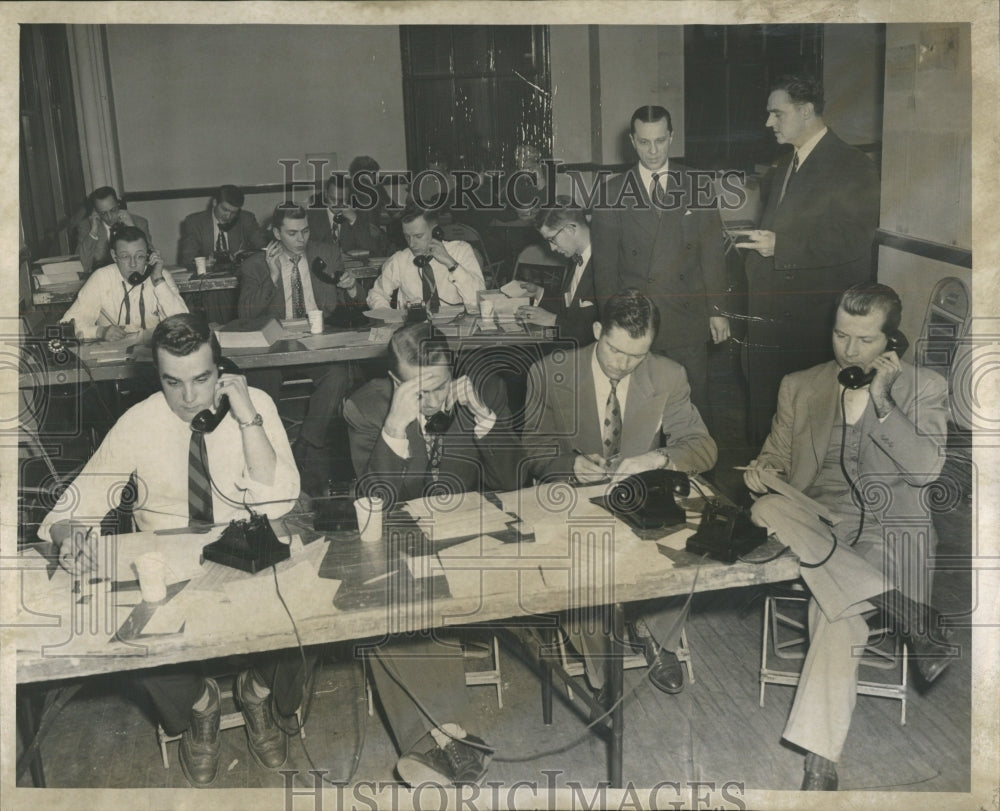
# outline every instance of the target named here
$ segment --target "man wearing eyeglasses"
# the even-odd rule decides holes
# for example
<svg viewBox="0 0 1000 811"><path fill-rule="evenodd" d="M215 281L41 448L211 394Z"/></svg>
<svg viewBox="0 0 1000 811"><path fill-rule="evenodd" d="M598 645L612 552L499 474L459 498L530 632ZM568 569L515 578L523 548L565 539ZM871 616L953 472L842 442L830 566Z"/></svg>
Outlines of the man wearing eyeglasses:
<svg viewBox="0 0 1000 811"><path fill-rule="evenodd" d="M135 226L144 234L148 247L153 248L148 221L139 215L133 214L125 209L114 188L106 186L94 190L88 197L89 215L77 224L77 249L84 271L88 273L113 261L110 254L111 242L111 229L117 225Z"/></svg>
<svg viewBox="0 0 1000 811"><path fill-rule="evenodd" d="M148 342L154 328L167 316L189 312L175 284L156 250L150 250L147 235L135 225L120 225L112 229L113 247L111 253L113 263L95 270L78 293L77 298L61 319L63 323L74 322L76 335L81 340L116 341L138 332L141 341Z"/></svg>

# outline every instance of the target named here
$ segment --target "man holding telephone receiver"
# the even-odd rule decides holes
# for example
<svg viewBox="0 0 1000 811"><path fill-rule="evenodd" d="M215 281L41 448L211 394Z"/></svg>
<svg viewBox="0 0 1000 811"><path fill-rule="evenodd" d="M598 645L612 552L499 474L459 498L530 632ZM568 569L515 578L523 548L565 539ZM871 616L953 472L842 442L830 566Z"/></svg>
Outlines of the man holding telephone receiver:
<svg viewBox="0 0 1000 811"><path fill-rule="evenodd" d="M105 186L94 190L88 197L88 216L77 224L77 249L84 272L88 273L112 260L110 250L113 246L111 238L111 229L117 226L134 226L142 232L148 246L152 250L152 243L148 221L139 215L131 214L124 206L113 187Z"/></svg>
<svg viewBox="0 0 1000 811"><path fill-rule="evenodd" d="M221 372L221 347L203 318L185 313L169 317L159 324L152 335L153 360L162 390L126 411L112 428L92 458L40 526L38 536L58 546L60 564L77 577L94 573L101 558L97 528L108 509L108 495L134 478L139 495L132 514L138 531L152 532L182 528L194 524L220 524L247 517L247 506L276 519L290 510L299 494L299 476L281 420L271 399L262 391L248 387L242 375ZM195 664L154 669L142 678L168 735L182 734L179 757L185 774L194 786L209 786L217 775L221 750L219 737L220 699L218 685ZM238 676L235 694L245 716L251 753L265 767L277 768L286 760L287 740L273 719L269 686L281 684L274 697L279 713L290 717L298 707L302 682L299 652L285 656L269 654ZM198 420L225 410L225 415L208 433L196 431Z"/></svg>
<svg viewBox="0 0 1000 811"><path fill-rule="evenodd" d="M77 294L77 298L61 319L62 323L74 322L76 335L81 340L118 341L130 334L142 333L141 338L148 343L153 330L162 319L188 310L169 272L164 269L162 258L154 249L150 249L147 235L135 225L117 225L111 229L113 246L111 254L114 264L109 264L94 271Z"/></svg>
<svg viewBox="0 0 1000 811"><path fill-rule="evenodd" d="M838 784L837 769L856 700L859 654L870 636L865 614L879 609L911 647L913 664L925 685L935 680L958 652L947 644L952 632L928 604L931 594L931 566L937 536L921 489L938 478L944 459L939 443L947 437L948 393L946 381L935 372L899 360L907 342L898 331L902 305L895 291L884 285L865 283L851 287L839 298L832 338L834 360L784 377L771 432L745 474L745 483L755 494L768 491L762 472L779 476L827 511L827 521L821 521L815 505L778 494L763 495L753 504L752 517L801 558L801 575L812 594L809 606L810 643L783 738L807 751L802 790L835 790Z"/></svg>
<svg viewBox="0 0 1000 811"><path fill-rule="evenodd" d="M402 216L402 231L408 247L394 254L384 265L378 278L366 297L369 308L387 308L391 306L393 294L397 293L397 305L401 310L409 304L424 303L434 313L439 305L465 305L467 310L478 310L478 292L485 289L485 283L479 263L471 246L463 241L444 241L444 234L439 225L436 212L427 211L412 205Z"/></svg>

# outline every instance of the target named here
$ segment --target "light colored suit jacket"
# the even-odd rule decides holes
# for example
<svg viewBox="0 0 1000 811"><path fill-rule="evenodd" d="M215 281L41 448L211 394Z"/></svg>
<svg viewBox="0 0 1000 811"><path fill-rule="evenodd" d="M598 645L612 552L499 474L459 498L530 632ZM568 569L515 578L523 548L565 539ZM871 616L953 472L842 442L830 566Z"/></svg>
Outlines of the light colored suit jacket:
<svg viewBox="0 0 1000 811"><path fill-rule="evenodd" d="M89 273L111 262L108 232L103 223L99 224L96 240L90 236L90 220L88 216L77 223L77 249L84 271ZM148 250L152 251L154 247L152 243L148 221L139 215L129 212L136 226L143 231L146 237Z"/></svg>
<svg viewBox="0 0 1000 811"><path fill-rule="evenodd" d="M526 420L522 438L529 473L537 478L570 476L576 452L601 454L602 439L591 365L596 345L572 351L553 353L534 364L529 371L525 411ZM672 467L689 473L705 471L713 467L717 457L717 448L689 397L690 390L683 367L667 358L650 354L632 371L622 424L621 453L623 457L635 456L663 445L668 449Z"/></svg>

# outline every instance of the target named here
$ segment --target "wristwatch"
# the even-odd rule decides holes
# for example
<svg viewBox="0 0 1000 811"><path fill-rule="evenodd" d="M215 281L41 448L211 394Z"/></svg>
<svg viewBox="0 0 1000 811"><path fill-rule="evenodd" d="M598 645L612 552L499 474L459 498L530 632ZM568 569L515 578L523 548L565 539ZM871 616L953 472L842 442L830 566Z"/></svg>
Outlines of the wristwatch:
<svg viewBox="0 0 1000 811"><path fill-rule="evenodd" d="M262 415L258 411L252 419L246 422L239 422L239 426L241 430L254 426L261 427L263 423L263 419Z"/></svg>
<svg viewBox="0 0 1000 811"><path fill-rule="evenodd" d="M458 268L459 264L458 262L452 262L454 263L447 267L448 273L452 273Z"/></svg>

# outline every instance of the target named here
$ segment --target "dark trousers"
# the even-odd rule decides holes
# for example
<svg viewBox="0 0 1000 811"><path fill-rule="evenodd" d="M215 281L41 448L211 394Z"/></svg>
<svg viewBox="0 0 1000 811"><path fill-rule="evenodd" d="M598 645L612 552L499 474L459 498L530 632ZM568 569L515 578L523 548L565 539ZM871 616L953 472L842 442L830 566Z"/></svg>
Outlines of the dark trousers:
<svg viewBox="0 0 1000 811"><path fill-rule="evenodd" d="M660 348L654 347L654 351L667 357L682 365L686 371L690 388L690 399L711 432L711 415L709 407L708 386L708 346L706 341L696 344L665 347Z"/></svg>

